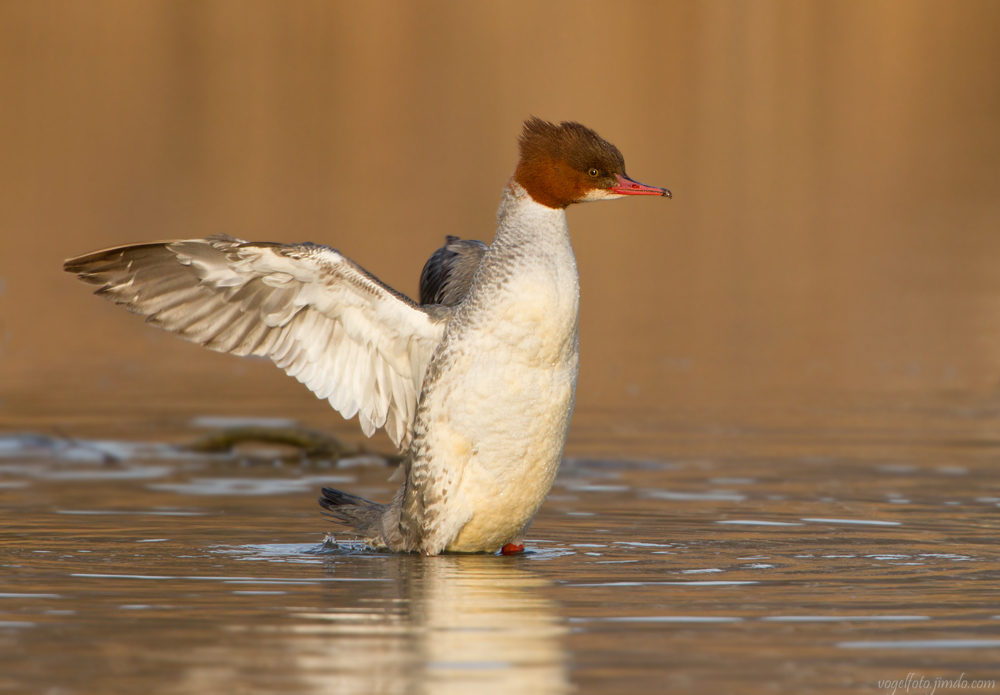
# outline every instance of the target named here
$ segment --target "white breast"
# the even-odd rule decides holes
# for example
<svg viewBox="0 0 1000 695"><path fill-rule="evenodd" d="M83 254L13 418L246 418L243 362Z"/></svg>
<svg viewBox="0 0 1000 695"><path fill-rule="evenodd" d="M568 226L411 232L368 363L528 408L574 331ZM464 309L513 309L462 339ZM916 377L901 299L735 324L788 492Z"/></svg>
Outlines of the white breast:
<svg viewBox="0 0 1000 695"><path fill-rule="evenodd" d="M445 496L447 508L434 516L446 520L435 533L445 548L457 551L495 550L524 531L548 494L560 462L572 410L578 362L577 330L579 301L578 277L563 211L543 207L526 195L512 199L508 209L501 208L501 221L496 240L485 257L468 296L450 325L438 359L447 367L438 381L425 389L426 424L425 447L437 470L460 472L455 492Z"/></svg>

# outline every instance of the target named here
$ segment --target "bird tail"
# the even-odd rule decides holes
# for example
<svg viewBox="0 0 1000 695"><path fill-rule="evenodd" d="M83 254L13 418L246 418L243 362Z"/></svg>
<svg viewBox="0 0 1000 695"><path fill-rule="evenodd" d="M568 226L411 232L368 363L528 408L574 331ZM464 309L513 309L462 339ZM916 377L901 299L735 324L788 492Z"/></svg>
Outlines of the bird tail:
<svg viewBox="0 0 1000 695"><path fill-rule="evenodd" d="M381 520L387 506L369 501L360 497L330 488L323 488L319 503L325 510L324 515L355 530L358 534L368 538L376 538L380 535L381 527Z"/></svg>

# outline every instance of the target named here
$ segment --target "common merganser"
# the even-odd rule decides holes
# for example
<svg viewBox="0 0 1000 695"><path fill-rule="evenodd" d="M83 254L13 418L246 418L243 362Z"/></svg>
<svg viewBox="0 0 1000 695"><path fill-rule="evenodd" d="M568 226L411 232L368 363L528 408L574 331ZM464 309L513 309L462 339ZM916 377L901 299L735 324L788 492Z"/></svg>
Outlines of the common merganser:
<svg viewBox="0 0 1000 695"><path fill-rule="evenodd" d="M388 287L334 249L320 245L247 242L223 235L200 239L132 245L100 251L66 261L64 269L101 288L95 293L148 318L147 322L219 352L267 356L349 419L357 414L366 436L383 427L405 456L397 472L403 483L390 504L379 504L326 487L319 502L333 519L350 527L372 547L433 555L443 552L522 552L525 534L551 488L562 456L573 407L578 365L578 274L564 211L569 204L639 195L671 196L669 191L628 179L620 150L577 122L552 123L530 117L520 134L520 162L503 192L493 245L450 237L428 262L421 276L421 305Z"/></svg>

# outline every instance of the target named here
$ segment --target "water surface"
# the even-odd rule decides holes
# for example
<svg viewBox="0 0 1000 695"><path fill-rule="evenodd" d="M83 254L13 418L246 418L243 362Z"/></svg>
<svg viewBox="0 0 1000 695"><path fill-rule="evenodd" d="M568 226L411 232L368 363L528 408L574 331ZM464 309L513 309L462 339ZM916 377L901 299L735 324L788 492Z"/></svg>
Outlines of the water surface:
<svg viewBox="0 0 1000 695"><path fill-rule="evenodd" d="M747 454L636 459L568 458L521 556L399 556L367 551L326 524L314 503L318 486L335 485L385 501L391 492L386 463L372 456L339 462L299 460L259 448L234 456L199 456L159 444L7 436L0 443L0 505L5 517L0 579L1 686L14 692L427 692L622 693L678 691L885 692L877 683L915 673L933 677L995 677L1000 645L998 524L1000 501L993 441L943 441L886 455L882 441L837 452L764 453L760 441L731 440Z"/></svg>

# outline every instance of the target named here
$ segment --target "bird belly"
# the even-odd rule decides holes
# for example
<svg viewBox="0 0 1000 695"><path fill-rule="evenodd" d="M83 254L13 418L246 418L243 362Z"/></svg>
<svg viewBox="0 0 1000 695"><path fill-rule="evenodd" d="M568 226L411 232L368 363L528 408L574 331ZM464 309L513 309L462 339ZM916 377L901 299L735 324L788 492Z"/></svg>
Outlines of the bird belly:
<svg viewBox="0 0 1000 695"><path fill-rule="evenodd" d="M443 520L440 537L446 550L460 552L493 552L520 535L543 503L553 483L562 455L573 405L578 362L577 333L578 295L575 284L528 280L508 289L503 301L486 312L490 320L481 322L463 336L460 349L451 354L447 376L436 385L428 405L427 449L451 461L438 461L440 468L462 471L450 499L451 510L436 517Z"/></svg>

